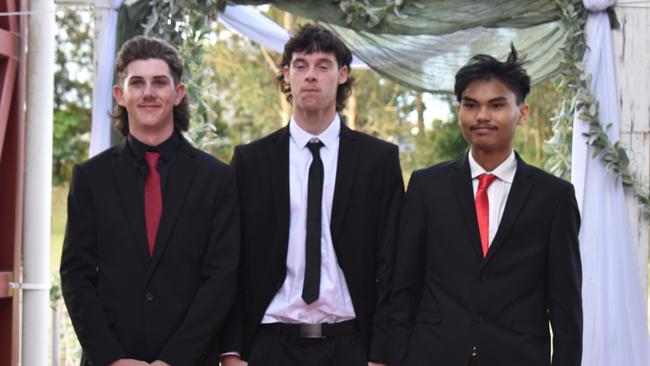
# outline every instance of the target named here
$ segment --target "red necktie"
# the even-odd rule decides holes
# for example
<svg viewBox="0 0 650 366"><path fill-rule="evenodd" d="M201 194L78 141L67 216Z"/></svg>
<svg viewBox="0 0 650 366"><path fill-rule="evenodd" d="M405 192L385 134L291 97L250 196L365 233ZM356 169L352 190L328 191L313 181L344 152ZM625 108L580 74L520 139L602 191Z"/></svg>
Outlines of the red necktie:
<svg viewBox="0 0 650 366"><path fill-rule="evenodd" d="M484 257L487 255L489 244L489 203L487 190L490 185L496 178L496 176L491 174L482 174L478 176L479 183L475 199L477 217L482 248Z"/></svg>
<svg viewBox="0 0 650 366"><path fill-rule="evenodd" d="M145 180L144 191L144 203L146 228L149 252L152 255L160 220L162 213L162 200L160 175L158 169L158 164L160 157L159 152L145 152L145 157L149 170L148 174Z"/></svg>

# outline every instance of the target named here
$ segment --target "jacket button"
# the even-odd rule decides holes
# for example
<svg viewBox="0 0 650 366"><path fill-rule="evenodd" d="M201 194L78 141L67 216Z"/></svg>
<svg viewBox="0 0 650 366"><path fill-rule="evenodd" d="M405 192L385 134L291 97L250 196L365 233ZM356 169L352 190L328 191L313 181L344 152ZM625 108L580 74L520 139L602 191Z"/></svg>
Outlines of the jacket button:
<svg viewBox="0 0 650 366"><path fill-rule="evenodd" d="M146 300L149 301L153 301L154 299L154 295L149 292L148 291L145 295Z"/></svg>
<svg viewBox="0 0 650 366"><path fill-rule="evenodd" d="M482 322L483 319L481 315L477 314L474 315L474 320L477 324L478 323Z"/></svg>

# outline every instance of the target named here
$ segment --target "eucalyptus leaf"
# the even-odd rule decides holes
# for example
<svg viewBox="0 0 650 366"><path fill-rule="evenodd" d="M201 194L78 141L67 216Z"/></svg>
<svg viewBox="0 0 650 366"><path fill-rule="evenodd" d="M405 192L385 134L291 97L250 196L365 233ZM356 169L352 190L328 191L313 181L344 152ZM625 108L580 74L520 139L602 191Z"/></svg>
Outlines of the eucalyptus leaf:
<svg viewBox="0 0 650 366"><path fill-rule="evenodd" d="M578 119L580 119L582 121L587 122L591 121L591 116L589 114L585 113L581 113L578 115Z"/></svg>

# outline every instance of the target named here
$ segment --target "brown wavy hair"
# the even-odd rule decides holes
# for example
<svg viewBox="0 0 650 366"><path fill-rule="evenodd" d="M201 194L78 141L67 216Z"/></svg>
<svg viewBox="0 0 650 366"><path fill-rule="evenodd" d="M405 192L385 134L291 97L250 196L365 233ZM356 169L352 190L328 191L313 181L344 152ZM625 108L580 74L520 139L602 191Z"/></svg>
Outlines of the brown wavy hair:
<svg viewBox="0 0 650 366"><path fill-rule="evenodd" d="M178 85L181 81L183 70L183 66L181 61L175 48L166 42L160 39L142 36L135 36L123 44L118 53L115 64L116 83L121 84L124 80L126 70L129 64L134 61L150 59L160 59L166 62L168 66L175 85ZM186 131L189 126L190 115L187 94L177 106L173 107L174 128L178 131ZM125 107L116 104L111 115L115 122L115 127L122 135L126 136L129 131L129 124L128 113Z"/></svg>
<svg viewBox="0 0 650 366"><path fill-rule="evenodd" d="M282 71L285 67L289 67L292 59L293 53L302 52L309 54L317 52L333 53L340 68L346 65L349 71L352 60L352 54L348 47L337 37L330 31L319 25L315 24L306 24L298 30L285 45L280 67L281 72L277 79L280 86L280 90L286 95L286 100L291 104L293 99L290 86L284 79ZM354 81L353 77L349 75L345 83L338 86L336 97L336 110L340 112L345 106L347 100L351 94Z"/></svg>

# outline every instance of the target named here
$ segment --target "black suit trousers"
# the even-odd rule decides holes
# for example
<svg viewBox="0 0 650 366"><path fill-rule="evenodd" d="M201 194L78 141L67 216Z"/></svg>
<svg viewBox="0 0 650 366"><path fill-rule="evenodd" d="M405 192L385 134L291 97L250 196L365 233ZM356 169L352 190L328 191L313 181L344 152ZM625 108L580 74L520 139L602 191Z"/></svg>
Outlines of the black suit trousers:
<svg viewBox="0 0 650 366"><path fill-rule="evenodd" d="M298 336L281 334L261 328L253 342L248 362L249 366L358 366L367 366L367 354L360 334L321 338L302 338Z"/></svg>

